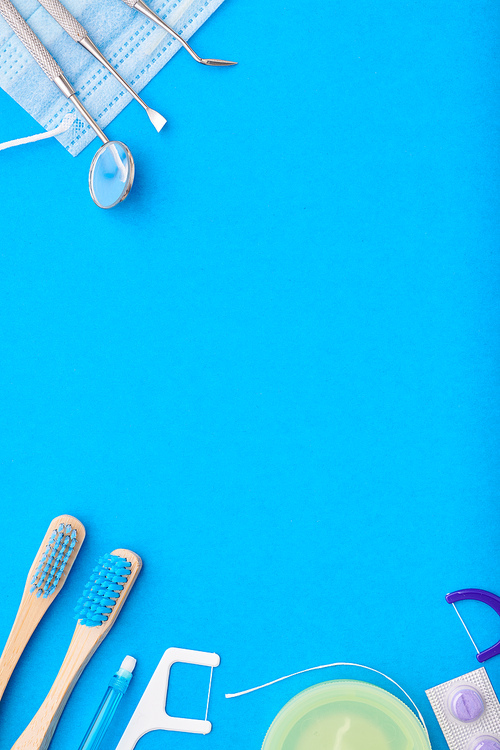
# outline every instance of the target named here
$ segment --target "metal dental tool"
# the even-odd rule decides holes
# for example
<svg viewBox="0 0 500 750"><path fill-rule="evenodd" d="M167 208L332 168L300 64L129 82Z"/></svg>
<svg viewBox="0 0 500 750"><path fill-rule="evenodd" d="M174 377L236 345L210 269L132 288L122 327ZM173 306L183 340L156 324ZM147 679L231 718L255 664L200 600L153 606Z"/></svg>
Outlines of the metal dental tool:
<svg viewBox="0 0 500 750"><path fill-rule="evenodd" d="M104 56L89 37L86 30L59 0L38 0L41 4L60 25L71 37L74 41L79 43L97 59L121 84L144 109L158 133L168 121L162 115L149 107L135 91L120 75Z"/></svg>
<svg viewBox="0 0 500 750"><path fill-rule="evenodd" d="M186 49L193 59L202 64L210 66L216 66L220 67L236 65L238 63L219 59L201 58L180 35L169 26L161 17L148 7L143 0L123 0L128 6L138 11L169 33Z"/></svg>
<svg viewBox="0 0 500 750"><path fill-rule="evenodd" d="M123 200L128 194L133 183L135 168L132 156L126 145L118 141L109 141L105 135L77 97L73 88L64 75L60 67L30 27L9 0L0 0L0 13L33 57L48 78L55 83L61 92L74 106L105 145L100 147L91 164L89 175L89 186L92 198L100 208L111 208Z"/></svg>

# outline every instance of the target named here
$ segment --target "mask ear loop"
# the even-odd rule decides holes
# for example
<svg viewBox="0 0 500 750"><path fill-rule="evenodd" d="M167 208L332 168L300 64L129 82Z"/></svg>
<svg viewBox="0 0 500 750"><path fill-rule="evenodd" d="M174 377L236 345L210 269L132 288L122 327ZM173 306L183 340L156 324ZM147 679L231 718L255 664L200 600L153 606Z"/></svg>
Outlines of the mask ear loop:
<svg viewBox="0 0 500 750"><path fill-rule="evenodd" d="M17 139L2 143L0 143L0 151L13 147L23 145L57 136L69 130L76 118L75 113L65 115L59 126L52 130L26 137Z"/></svg>
<svg viewBox="0 0 500 750"><path fill-rule="evenodd" d="M374 668L361 664L345 662L338 662L305 669L279 678L259 686L242 691L238 693L230 694L225 694L225 698L234 698L262 689L292 677L312 671L333 667L343 666L358 667L375 673L383 677L388 680L398 688L406 697L413 707L423 727L428 739L429 739L429 733L423 717L416 704L405 690L393 679L384 673Z"/></svg>

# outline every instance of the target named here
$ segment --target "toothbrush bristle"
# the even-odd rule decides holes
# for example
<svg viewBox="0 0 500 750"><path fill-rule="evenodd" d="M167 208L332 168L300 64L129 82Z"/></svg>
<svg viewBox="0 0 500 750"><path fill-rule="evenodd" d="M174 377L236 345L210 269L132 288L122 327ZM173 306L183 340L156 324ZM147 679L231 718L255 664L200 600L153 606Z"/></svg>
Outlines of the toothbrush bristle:
<svg viewBox="0 0 500 750"><path fill-rule="evenodd" d="M107 620L130 574L132 563L124 558L111 554L107 554L99 558L98 564L94 569L89 580L84 589L83 596L79 599L75 610L76 614L75 618L83 625L90 627L99 626Z"/></svg>
<svg viewBox="0 0 500 750"><path fill-rule="evenodd" d="M77 542L77 531L69 524L61 523L52 533L31 580L30 592L39 597L47 598L55 592Z"/></svg>

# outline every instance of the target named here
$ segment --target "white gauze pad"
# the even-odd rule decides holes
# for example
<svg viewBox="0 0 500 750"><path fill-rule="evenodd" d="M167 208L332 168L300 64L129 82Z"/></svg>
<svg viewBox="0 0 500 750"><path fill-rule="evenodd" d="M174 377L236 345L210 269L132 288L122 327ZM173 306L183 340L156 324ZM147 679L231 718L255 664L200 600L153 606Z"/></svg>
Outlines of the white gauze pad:
<svg viewBox="0 0 500 750"><path fill-rule="evenodd" d="M437 718L450 750L500 750L500 705L485 669L481 668L427 690L426 694Z"/></svg>

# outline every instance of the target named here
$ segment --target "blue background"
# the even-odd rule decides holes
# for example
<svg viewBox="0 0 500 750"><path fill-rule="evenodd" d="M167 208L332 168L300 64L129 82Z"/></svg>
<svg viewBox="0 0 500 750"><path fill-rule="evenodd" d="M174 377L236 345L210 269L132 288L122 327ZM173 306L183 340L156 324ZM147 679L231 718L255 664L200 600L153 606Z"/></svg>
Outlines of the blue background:
<svg viewBox="0 0 500 750"><path fill-rule="evenodd" d="M210 736L150 733L139 747L256 750L279 708L302 688L329 678L364 675L344 670L312 673L231 702L223 696L309 666L340 660L362 662L387 672L411 693L426 717L434 750L447 747L423 690L478 667L473 647L444 594L469 585L499 592L499 293L499 7L493 0L332 4L228 0L191 41L199 53L239 60L235 69L207 69L180 52L143 92L149 104L167 114L169 126L158 136L134 103L106 130L128 144L136 158L137 179L130 197L114 211L100 211L89 199L86 182L94 145L74 160L54 141L1 152L0 414L2 594L0 644L7 638L31 561L52 516L70 512L86 523L87 539L67 585L38 628L1 701L0 745L9 748L36 712L57 672L73 631L72 609L99 553L126 546L141 554L145 567L120 618L78 683L54 738L51 750L77 748L109 678L127 652L139 658L136 674L103 747L114 748L163 651L171 645L219 652L222 660L213 677ZM177 668L171 712L203 718L208 677L204 669ZM3 93L0 97L0 141L39 131L36 123ZM487 608L465 603L461 609L481 649L498 640L500 622ZM500 659L487 664L492 682L500 692Z"/></svg>

